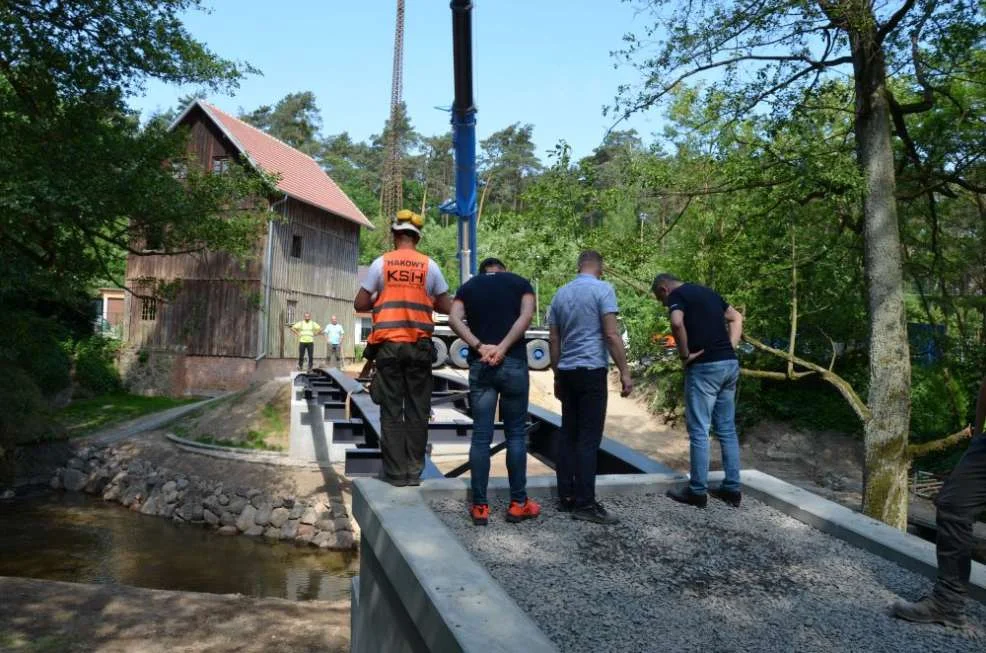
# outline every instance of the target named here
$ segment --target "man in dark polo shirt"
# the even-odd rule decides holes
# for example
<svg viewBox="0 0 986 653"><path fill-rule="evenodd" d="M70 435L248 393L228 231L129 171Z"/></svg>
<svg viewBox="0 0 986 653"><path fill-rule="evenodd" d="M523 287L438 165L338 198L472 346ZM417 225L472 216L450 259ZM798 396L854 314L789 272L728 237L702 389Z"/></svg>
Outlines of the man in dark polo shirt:
<svg viewBox="0 0 986 653"><path fill-rule="evenodd" d="M526 423L528 404L529 384L524 333L530 324L535 308L534 290L528 280L509 272L500 260L488 257L480 265L479 274L462 285L455 296L449 316L449 325L470 348L469 362L470 402L474 424L469 458L471 469L472 505L469 511L475 525L488 524L489 509L486 495L490 464L490 447L498 399L507 442L507 462L511 499L506 521L518 522L539 516L540 506L526 494Z"/></svg>
<svg viewBox="0 0 986 653"><path fill-rule="evenodd" d="M664 273L657 276L652 285L652 293L669 308L673 335L685 370L686 423L690 441L690 482L685 488L668 490L667 495L675 501L701 507L706 507L709 494L735 507L739 507L741 501L739 447L735 423L735 397L740 368L735 352L742 334L742 315L727 303L718 293L701 285L683 282L673 275ZM725 478L719 489L709 490L707 484L709 461L709 425L714 427L721 449Z"/></svg>

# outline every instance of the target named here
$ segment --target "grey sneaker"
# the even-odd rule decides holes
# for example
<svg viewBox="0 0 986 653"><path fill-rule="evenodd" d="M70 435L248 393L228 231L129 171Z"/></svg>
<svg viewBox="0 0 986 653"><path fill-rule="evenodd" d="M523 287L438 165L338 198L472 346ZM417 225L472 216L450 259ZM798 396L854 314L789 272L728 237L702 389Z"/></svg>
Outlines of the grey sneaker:
<svg viewBox="0 0 986 653"><path fill-rule="evenodd" d="M898 618L917 623L939 624L954 628L962 628L965 624L965 617L960 611L949 609L943 606L931 596L926 596L916 602L899 601L893 605L893 614Z"/></svg>
<svg viewBox="0 0 986 653"><path fill-rule="evenodd" d="M619 523L619 518L607 512L599 502L595 502L587 506L574 508L571 514L572 519L587 521L599 524L610 525Z"/></svg>

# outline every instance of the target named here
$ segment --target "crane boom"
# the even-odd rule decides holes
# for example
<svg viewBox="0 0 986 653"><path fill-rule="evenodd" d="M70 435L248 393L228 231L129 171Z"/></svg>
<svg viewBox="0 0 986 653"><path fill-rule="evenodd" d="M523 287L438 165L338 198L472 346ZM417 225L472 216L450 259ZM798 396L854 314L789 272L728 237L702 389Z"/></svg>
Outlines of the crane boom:
<svg viewBox="0 0 986 653"><path fill-rule="evenodd" d="M403 189L401 172L400 139L397 126L400 119L403 87L403 53L405 0L397 0L396 19L393 58L392 87L389 124L390 129L386 144L387 149L381 188L381 216L385 222L393 219L398 210L403 207Z"/></svg>
<svg viewBox="0 0 986 653"><path fill-rule="evenodd" d="M476 110L473 97L471 12L473 5L472 0L451 0L453 29L454 86L455 94L452 109L452 119L455 166L455 203L446 210L458 216L458 239L460 283L464 283L477 272L476 249L476 197L477 193L476 160Z"/></svg>

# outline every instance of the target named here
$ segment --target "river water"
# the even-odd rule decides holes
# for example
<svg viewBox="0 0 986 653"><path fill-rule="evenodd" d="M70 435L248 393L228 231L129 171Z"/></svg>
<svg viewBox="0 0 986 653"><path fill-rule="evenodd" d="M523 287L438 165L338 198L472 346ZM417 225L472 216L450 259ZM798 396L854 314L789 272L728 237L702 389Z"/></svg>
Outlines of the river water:
<svg viewBox="0 0 986 653"><path fill-rule="evenodd" d="M336 600L349 598L350 577L358 571L356 553L325 553L284 543L271 543L242 536L221 536L207 528L136 514L118 505L77 493L54 493L0 502L0 576L16 576L75 582L121 584L147 588L307 600Z"/></svg>

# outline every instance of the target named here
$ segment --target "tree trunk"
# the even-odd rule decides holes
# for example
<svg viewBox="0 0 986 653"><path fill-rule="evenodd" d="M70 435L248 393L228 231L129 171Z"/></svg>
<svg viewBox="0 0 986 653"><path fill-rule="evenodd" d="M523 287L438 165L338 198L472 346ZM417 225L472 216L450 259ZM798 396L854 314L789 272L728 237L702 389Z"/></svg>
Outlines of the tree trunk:
<svg viewBox="0 0 986 653"><path fill-rule="evenodd" d="M910 363L906 329L899 228L895 198L895 176L887 96L885 62L875 27L863 26L859 31L849 31L855 70L856 110L855 130L858 162L865 182L864 205L865 269L870 326L869 405L871 417L865 425L865 463L863 509L866 514L899 529L905 529L907 521L907 439L910 417Z"/></svg>

